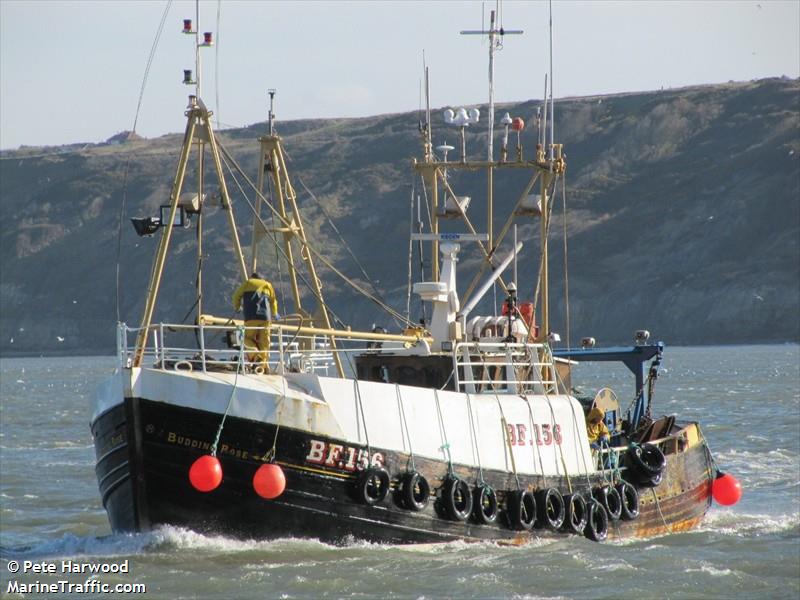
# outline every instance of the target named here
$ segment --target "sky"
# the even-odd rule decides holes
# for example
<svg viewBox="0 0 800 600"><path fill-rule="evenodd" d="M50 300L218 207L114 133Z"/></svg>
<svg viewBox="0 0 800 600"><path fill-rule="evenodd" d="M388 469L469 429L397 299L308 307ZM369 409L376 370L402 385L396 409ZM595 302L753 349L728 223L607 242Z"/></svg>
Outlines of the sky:
<svg viewBox="0 0 800 600"><path fill-rule="evenodd" d="M425 1L291 2L248 0L202 0L199 7L200 32L214 31L216 46L201 51L203 100L215 112L221 127L239 127L266 120L268 89L275 88L277 120L329 117L356 117L416 110L420 107L423 55L430 70L432 107L471 105L488 101L488 46L480 37L458 35L463 29L480 29L496 2ZM196 20L194 0L89 0L0 0L0 148L103 141L119 132L133 128L145 70L165 7L170 6L148 76L135 131L150 138L184 130L187 96L195 90L182 84L183 69L195 69L194 37L181 34L183 18ZM800 0L706 1L602 1L554 0L553 5L553 90L556 98L651 90L779 76L800 77ZM524 35L507 36L495 60L495 100L510 102L542 97L548 64L548 3L517 0L502 3L502 24L505 29L523 29Z"/></svg>

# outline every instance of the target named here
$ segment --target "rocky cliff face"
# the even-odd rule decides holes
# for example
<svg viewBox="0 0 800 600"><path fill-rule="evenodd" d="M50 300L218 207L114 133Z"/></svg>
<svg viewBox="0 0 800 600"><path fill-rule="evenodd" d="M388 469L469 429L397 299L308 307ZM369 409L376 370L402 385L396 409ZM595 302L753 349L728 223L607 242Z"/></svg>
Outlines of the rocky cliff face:
<svg viewBox="0 0 800 600"><path fill-rule="evenodd" d="M635 329L646 328L670 345L800 341L800 81L777 80L566 100L557 103L556 133L567 154L567 215L570 331L572 342L591 334L602 344L630 342ZM0 354L113 352L117 317L133 325L139 321L157 238L136 238L129 217L154 215L167 200L182 136L172 135L153 140L126 139L120 144L19 149L0 156ZM416 114L279 123L310 236L343 271L369 286L327 220L329 215L380 292L400 311L405 311L410 197L422 190L411 174L410 160L420 154ZM204 312L230 316L229 295L237 283L225 217L209 203L204 218ZM191 322L197 261L194 228L176 231L155 319ZM354 297L336 276L321 268L329 302L341 320L357 327L394 326L371 302ZM566 336L561 199L559 195L551 237L551 306L553 329ZM520 297L532 296L538 264L538 224L532 216L519 219L519 235L531 238L520 260ZM221 133L221 140L254 179L261 125ZM482 174L453 174L452 184L473 197L470 213L479 232L485 228L485 185ZM250 209L234 182L229 181L243 240L250 245ZM525 182L512 181L495 189L497 212L511 208ZM265 272L279 285L274 249L263 246L261 260ZM456 141L456 133L434 118L434 144ZM531 101L501 107L531 122L536 103ZM482 127L468 134L468 151L477 157L483 152ZM478 263L477 251L465 247L461 256L464 268ZM535 133L525 131L522 144L532 153ZM412 302L412 318L419 318L419 303ZM488 297L480 309L491 311Z"/></svg>

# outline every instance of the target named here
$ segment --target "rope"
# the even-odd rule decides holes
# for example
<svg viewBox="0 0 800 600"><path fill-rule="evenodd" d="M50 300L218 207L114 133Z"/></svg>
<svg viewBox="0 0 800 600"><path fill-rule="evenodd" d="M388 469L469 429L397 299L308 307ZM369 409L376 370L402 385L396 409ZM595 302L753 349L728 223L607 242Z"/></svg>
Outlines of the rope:
<svg viewBox="0 0 800 600"><path fill-rule="evenodd" d="M279 254L281 250L277 237L275 222L275 213L270 213L272 225L272 238L275 249L275 261L278 271L279 287L281 298L281 305L285 307L286 306L285 293L285 287L282 274L282 269ZM271 178L266 178L267 182L267 186L270 202L270 206L274 200L273 197L272 182Z"/></svg>
<svg viewBox="0 0 800 600"><path fill-rule="evenodd" d="M580 451L580 445L574 442L574 446L582 464L584 473L586 479L587 485L591 486L591 481L589 477L589 472L584 453ZM574 433L579 432L579 424L575 412L574 404L570 401L570 408L573 421ZM558 372L555 368L556 378L558 382L560 382L562 388L565 389L565 385ZM580 426L585 427L585 421L582 417Z"/></svg>
<svg viewBox="0 0 800 600"><path fill-rule="evenodd" d="M134 149L128 153L124 171L122 189L122 199L118 219L117 246L116 257L115 278L116 300L116 321L121 322L120 307L120 263L122 239L122 225L127 199L127 186L130 164ZM150 52L143 76L132 129L132 133L135 133L148 77L150 70L172 1L168 0L161 18Z"/></svg>
<svg viewBox="0 0 800 600"><path fill-rule="evenodd" d="M481 485L485 485L479 448L479 443L477 437L477 433L473 417L473 412L471 402L471 397L469 393L466 393L469 416L470 431L471 437L471 442L473 445L473 454L477 457L479 478L479 482Z"/></svg>
<svg viewBox="0 0 800 600"><path fill-rule="evenodd" d="M365 417L358 379L354 379L354 385L355 393L359 410L361 415L361 420L363 424L368 454L368 467L371 462L372 454L371 447L369 439L368 431L366 422Z"/></svg>
<svg viewBox="0 0 800 600"><path fill-rule="evenodd" d="M410 458L411 470L416 471L413 449L411 441L410 431L408 428L399 385L395 383L396 393L401 420L401 437L404 426L408 442Z"/></svg>
<svg viewBox="0 0 800 600"><path fill-rule="evenodd" d="M535 308L538 304L544 263L544 254L541 254L536 281L536 285L533 297L533 305ZM547 202L545 206L542 207L543 215L546 210L548 215L552 212L553 192L555 189L557 178L554 178L552 184L552 190L546 194L547 198ZM545 233L545 239L549 238L549 230L551 225L551 221L548 217ZM533 332L533 328L530 328L528 340L532 339Z"/></svg>
<svg viewBox="0 0 800 600"><path fill-rule="evenodd" d="M440 405L438 394L438 390L434 388L434 394L437 411L437 415L440 431L440 435L443 441L443 445L439 449L446 453L448 462L448 474L452 475L453 472L452 467L452 461L450 449L450 445L447 439L446 431Z"/></svg>
<svg viewBox="0 0 800 600"><path fill-rule="evenodd" d="M220 17L222 0L218 0L217 4L216 21L216 27L215 32L217 39L215 46L215 64L214 68L215 84L215 106L216 128L219 129L220 125L219 117L220 113L219 86L219 67Z"/></svg>
<svg viewBox="0 0 800 600"><path fill-rule="evenodd" d="M225 421L231 406L237 387L239 374L243 370L244 356L244 343L240 347L238 363L233 385L229 399L221 420L213 443L211 447L211 456L216 456L217 449ZM244 338L244 327L239 327L240 333Z"/></svg>
<svg viewBox="0 0 800 600"><path fill-rule="evenodd" d="M520 490L521 486L516 467L515 459L509 437L508 426L498 394L494 394L501 416L501 422L503 429L503 435L505 446L508 450L510 457L514 476L518 490Z"/></svg>
<svg viewBox="0 0 800 600"><path fill-rule="evenodd" d="M445 390L448 385L453 378L455 371L451 369L451 372L444 384L438 389L443 390Z"/></svg>
<svg viewBox="0 0 800 600"><path fill-rule="evenodd" d="M572 493L572 486L568 468L564 456L563 444L557 444L559 456L564 471L564 475L567 481L568 490ZM557 394L558 388L559 375L554 363L555 359L546 347L545 350L546 354L545 358L549 360L551 367L551 371L555 387ZM556 423L555 413L547 389L543 386L545 400L547 401L551 416L551 420L554 428ZM569 402L573 416L574 420L574 409L571 402ZM555 438L555 430L551 433ZM562 381L562 388L564 387Z"/></svg>
<svg viewBox="0 0 800 600"><path fill-rule="evenodd" d="M261 217L256 213L255 208L244 192L244 190L233 171L228 163L228 158L231 158L220 144L219 146L223 151L221 158L230 175L243 197L265 231L268 231L266 225ZM315 298L318 302L323 303L323 299L316 293L306 277L298 269L297 273L302 282L306 285L308 290ZM328 308L328 310L339 323L343 323L336 313L332 309ZM278 246L276 246L280 251L284 258L288 262L288 257L285 251ZM269 208L282 220L283 220L279 213L272 207L268 204ZM235 163L234 164L241 174L247 179L247 177ZM265 202L266 200L263 195L259 194ZM248 178L248 183L253 184Z"/></svg>
<svg viewBox="0 0 800 600"><path fill-rule="evenodd" d="M276 455L277 438L281 426L280 419L281 414L280 409L286 397L286 380L285 376L281 376L282 388L282 394L280 399L276 405L276 428L271 449L265 453L262 459L265 462L274 462Z"/></svg>
<svg viewBox="0 0 800 600"><path fill-rule="evenodd" d="M571 347L570 336L570 313L569 290L568 257L567 215L566 198L566 187L565 174L562 177L562 196L563 218L563 237L564 271L565 316L566 340L567 350L569 351Z"/></svg>
<svg viewBox="0 0 800 600"><path fill-rule="evenodd" d="M412 178L412 184L410 208L409 227L408 261L407 283L406 306L406 312L405 316L407 321L410 321L410 309L412 284L413 242L412 238L414 225L414 203L415 185L414 187L415 178Z"/></svg>
<svg viewBox="0 0 800 600"><path fill-rule="evenodd" d="M665 528L669 533L673 533L672 529L666 522L662 512L658 498L656 493L655 488L650 488L660 517Z"/></svg>
<svg viewBox="0 0 800 600"><path fill-rule="evenodd" d="M540 468L540 472L543 482L546 487L546 477L544 471L543 462L541 456L541 451L537 440L533 450L532 450L535 462L538 456L538 463ZM532 432L536 432L536 424L535 424L531 405L526 395L520 395L525 401L528 407L530 423Z"/></svg>
<svg viewBox="0 0 800 600"><path fill-rule="evenodd" d="M228 159L258 196L262 198L273 213L285 227L291 227L290 223L285 219L269 204L250 179L223 145L220 142L219 146L222 152L223 159L245 200L261 226L267 231L264 221L256 212L252 203L245 193L233 174L228 163ZM401 314L365 290L345 275L307 241L304 245L310 253L355 290L371 300L392 316L402 321L406 319ZM318 296L305 278L300 274L301 278L318 301L323 303L323 299ZM329 312L335 316L338 321L342 323L341 319L328 307Z"/></svg>
<svg viewBox="0 0 800 600"><path fill-rule="evenodd" d="M556 444L558 448L559 457L561 461L562 466L564 470L564 475L567 479L568 487L571 491L572 486L571 485L569 473L566 464L563 453L563 444ZM555 428L556 422L555 415L550 398L546 391L544 395L549 407L553 424L553 428ZM553 431L552 434L555 439L555 431Z"/></svg>
<svg viewBox="0 0 800 600"><path fill-rule="evenodd" d="M370 286L376 297L384 303L387 303L375 285L373 279L367 273L365 269L335 224L330 215L319 200L307 186L299 175L296 175L297 179L302 187L310 196L325 217L328 223L338 236L340 241L359 269L365 280L369 282ZM399 322L397 326L401 326Z"/></svg>

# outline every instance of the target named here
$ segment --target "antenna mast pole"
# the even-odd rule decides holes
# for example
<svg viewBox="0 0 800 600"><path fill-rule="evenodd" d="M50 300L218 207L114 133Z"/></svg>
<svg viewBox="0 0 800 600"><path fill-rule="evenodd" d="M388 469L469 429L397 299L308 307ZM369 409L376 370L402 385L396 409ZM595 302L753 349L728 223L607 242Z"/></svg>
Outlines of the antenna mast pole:
<svg viewBox="0 0 800 600"><path fill-rule="evenodd" d="M202 98L201 93L201 79L200 44L199 33L200 29L199 24L199 0L196 0L196 9L195 26L198 32L195 36L195 44L196 64L195 68L196 78L196 90L195 94L197 98Z"/></svg>
<svg viewBox="0 0 800 600"><path fill-rule="evenodd" d="M459 32L464 35L489 35L489 65L488 72L489 94L488 136L487 157L488 166L487 171L487 222L488 244L489 251L493 251L493 141L494 119L494 91L493 86L494 64L494 51L502 47L502 36L512 34L516 35L523 34L523 30L506 30L501 26L497 27L496 20L496 13L493 9L490 14L490 30L469 30Z"/></svg>
<svg viewBox="0 0 800 600"><path fill-rule="evenodd" d="M552 12L552 0L550 0L549 5L549 55L550 77L550 135L549 158L551 162L551 170L554 157L554 121L553 88L553 35Z"/></svg>

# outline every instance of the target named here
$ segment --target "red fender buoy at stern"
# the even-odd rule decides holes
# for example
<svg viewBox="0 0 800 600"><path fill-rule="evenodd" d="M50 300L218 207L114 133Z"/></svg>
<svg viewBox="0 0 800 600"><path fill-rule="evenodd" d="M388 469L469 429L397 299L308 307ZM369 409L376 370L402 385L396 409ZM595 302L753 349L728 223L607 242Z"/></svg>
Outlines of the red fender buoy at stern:
<svg viewBox="0 0 800 600"><path fill-rule="evenodd" d="M712 495L715 501L722 505L728 506L736 504L740 500L742 493L741 485L734 476L720 472L717 476L712 485Z"/></svg>
<svg viewBox="0 0 800 600"><path fill-rule="evenodd" d="M253 487L257 494L263 498L268 499L274 499L281 495L285 489L286 485L285 475L282 469L279 465L272 463L268 463L260 466L253 477Z"/></svg>
<svg viewBox="0 0 800 600"><path fill-rule="evenodd" d="M209 492L214 490L220 485L223 476L221 464L215 456L209 455L203 455L196 460L192 465L189 471L189 479L192 486L197 490L201 492Z"/></svg>

